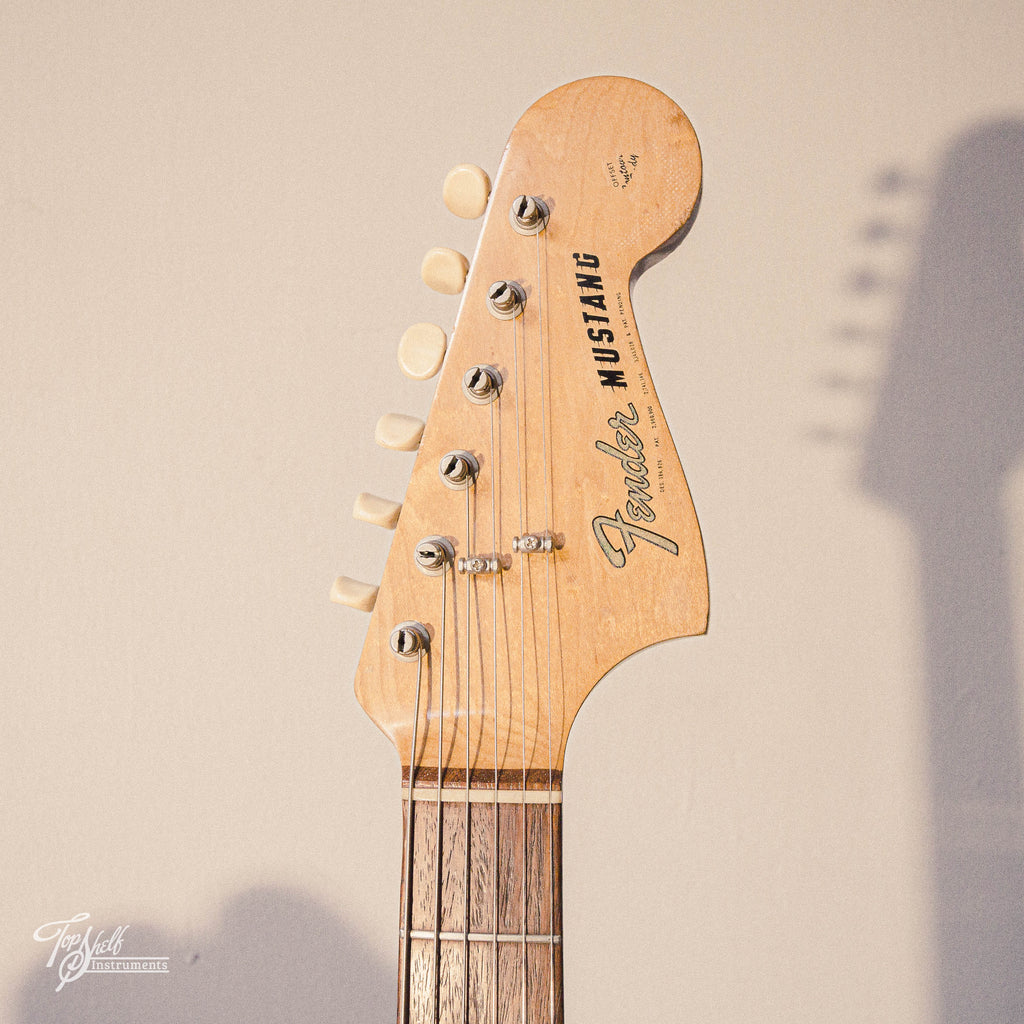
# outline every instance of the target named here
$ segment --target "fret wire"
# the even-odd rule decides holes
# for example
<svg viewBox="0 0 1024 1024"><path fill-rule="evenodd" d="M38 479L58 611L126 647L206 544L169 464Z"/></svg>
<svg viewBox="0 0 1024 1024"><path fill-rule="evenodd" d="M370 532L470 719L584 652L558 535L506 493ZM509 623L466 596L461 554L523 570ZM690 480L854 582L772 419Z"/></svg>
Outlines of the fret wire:
<svg viewBox="0 0 1024 1024"><path fill-rule="evenodd" d="M465 785L458 788L446 787L441 790L440 799L445 802L471 803L498 802L498 803L557 804L561 802L561 794L559 790L535 790L479 788L469 790ZM436 786L416 787L413 798L418 801L426 801L435 802L438 798L438 791ZM406 801L409 796L408 787L403 784L401 791L401 798Z"/></svg>
<svg viewBox="0 0 1024 1024"><path fill-rule="evenodd" d="M528 934L525 938L527 942L536 944L553 942L560 943L561 935L552 935L546 934ZM467 937L465 932L442 932L439 937L444 941L456 941L463 940ZM499 933L498 942L521 942L524 938L521 933ZM410 937L414 940L429 940L433 938L433 932L428 930L419 930L413 929L410 933ZM469 933L468 938L470 942L491 942L493 937L490 933ZM404 929L399 934L404 937Z"/></svg>

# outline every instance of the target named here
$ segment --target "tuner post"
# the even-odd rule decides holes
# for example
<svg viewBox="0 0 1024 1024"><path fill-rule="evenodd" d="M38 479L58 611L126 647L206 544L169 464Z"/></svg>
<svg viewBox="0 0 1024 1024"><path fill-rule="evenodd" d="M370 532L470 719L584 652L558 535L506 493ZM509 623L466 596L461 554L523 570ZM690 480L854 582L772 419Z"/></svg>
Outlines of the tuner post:
<svg viewBox="0 0 1024 1024"><path fill-rule="evenodd" d="M539 197L523 195L519 195L512 202L509 213L509 220L512 227L517 233L527 236L537 235L546 228L550 214L547 204Z"/></svg>
<svg viewBox="0 0 1024 1024"><path fill-rule="evenodd" d="M445 485L454 490L466 490L474 483L479 472L479 464L476 458L469 452L462 450L455 450L443 456L439 464L439 473Z"/></svg>
<svg viewBox="0 0 1024 1024"><path fill-rule="evenodd" d="M438 536L429 536L420 541L415 548L413 557L417 568L427 576L441 576L454 560L454 550L450 542L445 538Z"/></svg>
<svg viewBox="0 0 1024 1024"><path fill-rule="evenodd" d="M499 371L494 366L481 364L470 367L465 373L463 379L463 394L474 404L485 405L495 401L499 396L503 380Z"/></svg>
<svg viewBox="0 0 1024 1024"><path fill-rule="evenodd" d="M518 282L509 280L499 280L491 284L487 291L487 307L492 316L500 320L513 320L523 313L526 302L526 295L524 290Z"/></svg>
<svg viewBox="0 0 1024 1024"><path fill-rule="evenodd" d="M397 625L392 631L389 638L389 645L396 658L407 661L416 660L420 655L429 651L430 643L430 637L426 626L419 622L413 621L405 621Z"/></svg>

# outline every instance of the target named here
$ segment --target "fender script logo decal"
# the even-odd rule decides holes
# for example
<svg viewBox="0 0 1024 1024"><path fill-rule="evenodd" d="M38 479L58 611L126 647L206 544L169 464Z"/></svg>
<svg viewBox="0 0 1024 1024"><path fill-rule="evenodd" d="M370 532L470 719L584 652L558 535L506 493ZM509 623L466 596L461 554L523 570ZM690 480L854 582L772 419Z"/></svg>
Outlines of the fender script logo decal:
<svg viewBox="0 0 1024 1024"><path fill-rule="evenodd" d="M638 423L639 415L631 402L627 412L618 411L607 423L615 432L615 440L617 447L600 440L594 443L597 449L619 460L626 474L624 481L627 489L626 512L628 518L624 518L621 508L612 516L598 516L593 521L594 533L602 550L612 565L617 568L623 567L629 554L635 549L637 540L652 544L678 556L678 546L674 541L638 524L656 521L656 514L652 506L648 469L642 440L632 428ZM612 540L617 533L621 546L617 546Z"/></svg>

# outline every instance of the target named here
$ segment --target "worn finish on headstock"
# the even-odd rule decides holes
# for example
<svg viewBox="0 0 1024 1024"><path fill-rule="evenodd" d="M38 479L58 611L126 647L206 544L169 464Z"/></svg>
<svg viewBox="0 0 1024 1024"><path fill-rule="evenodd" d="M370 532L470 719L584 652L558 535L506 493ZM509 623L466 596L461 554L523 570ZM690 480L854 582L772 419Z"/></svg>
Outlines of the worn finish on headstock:
<svg viewBox="0 0 1024 1024"><path fill-rule="evenodd" d="M505 151L382 581L357 675L356 696L376 723L395 742L404 766L410 763L417 664L394 658L387 641L395 624L409 619L426 623L432 635L430 656L423 659L416 765L435 766L442 717L445 768L561 769L568 729L588 692L622 658L657 641L704 632L708 613L707 576L699 528L682 469L648 371L630 304L630 281L652 254L671 246L686 226L700 192L701 164L697 139L684 113L662 93L638 81L611 77L582 80L557 89L533 105L516 125ZM424 576L413 563L415 545L430 534L449 538L457 557L497 554L505 569L497 575ZM446 488L437 472L442 455L468 449L481 464L477 483L467 492ZM488 287L498 279L519 282L527 296L525 312L514 321L497 321L486 306ZM511 228L508 210L518 195L541 197L551 211L546 230L531 238ZM463 392L463 373L477 364L496 366L504 380L500 396L493 404L473 404ZM549 554L514 553L513 537L549 531L559 547ZM444 668L444 707L440 706L442 660Z"/></svg>

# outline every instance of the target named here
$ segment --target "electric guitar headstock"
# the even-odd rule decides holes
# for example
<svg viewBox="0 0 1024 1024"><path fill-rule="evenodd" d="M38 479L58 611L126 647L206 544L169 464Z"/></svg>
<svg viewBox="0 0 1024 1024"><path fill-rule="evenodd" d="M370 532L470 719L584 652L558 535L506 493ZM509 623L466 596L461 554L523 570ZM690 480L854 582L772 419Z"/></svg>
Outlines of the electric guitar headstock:
<svg viewBox="0 0 1024 1024"><path fill-rule="evenodd" d="M674 246L687 228L701 189L701 159L695 133L681 109L658 90L631 79L604 77L578 81L553 91L533 105L514 127L488 201L486 174L464 166L448 177L448 205L464 216L487 210L472 267L450 250L433 250L424 262L424 278L442 291L465 291L427 422L386 415L378 426L378 441L389 447L418 450L405 503L399 506L361 495L356 515L396 528L357 672L356 693L364 709L397 746L403 766L459 773L484 770L559 772L571 723L590 690L618 661L654 642L705 632L708 613L707 576L700 533L689 490L644 357L630 301L631 283L644 267ZM442 363L444 334L420 324L403 341L402 362L409 375L426 377ZM373 590L341 579L334 597L369 608Z"/></svg>

